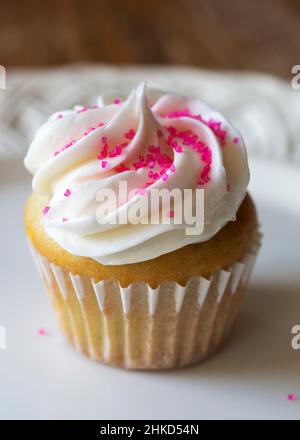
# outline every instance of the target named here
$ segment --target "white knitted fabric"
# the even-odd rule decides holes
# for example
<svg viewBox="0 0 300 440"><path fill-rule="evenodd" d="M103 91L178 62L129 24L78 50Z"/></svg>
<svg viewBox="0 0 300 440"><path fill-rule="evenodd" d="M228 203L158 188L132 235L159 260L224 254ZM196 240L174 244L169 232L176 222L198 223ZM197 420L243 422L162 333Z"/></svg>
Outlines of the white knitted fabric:
<svg viewBox="0 0 300 440"><path fill-rule="evenodd" d="M224 73L195 69L174 67L115 67L104 65L76 65L60 68L37 70L8 70L6 90L0 90L0 158L23 156L37 128L53 112L68 108L76 104L86 104L95 103L97 95L108 92L118 91L126 93L143 80L147 80L149 84L167 91L175 91L200 98L222 111L237 127L244 137L250 155L260 154L277 158L283 158L300 162L300 91L293 90L291 84L267 75L234 72Z"/></svg>

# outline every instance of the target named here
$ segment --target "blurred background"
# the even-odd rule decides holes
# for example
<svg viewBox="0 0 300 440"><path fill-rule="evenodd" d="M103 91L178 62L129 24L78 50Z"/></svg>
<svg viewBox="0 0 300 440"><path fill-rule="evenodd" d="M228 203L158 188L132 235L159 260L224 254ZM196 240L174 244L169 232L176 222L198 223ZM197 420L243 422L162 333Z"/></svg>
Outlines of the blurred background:
<svg viewBox="0 0 300 440"><path fill-rule="evenodd" d="M99 94L115 91L126 93L144 79L153 86L169 91L176 91L198 97L223 111L242 132L250 153L266 154L300 161L300 108L299 91L292 88L292 67L300 63L300 0L63 0L52 0L48 2L40 0L1 0L0 15L0 64L6 68L7 76L6 91L0 90L0 157L23 156L37 128L53 112L79 104L94 104Z"/></svg>
<svg viewBox="0 0 300 440"><path fill-rule="evenodd" d="M299 36L300 16L300 2L296 0L85 0L52 0L48 2L40 0L1 0L0 27L0 64L10 67L15 66L44 66L83 62L171 64L182 64L214 69L239 69L273 73L286 79L290 77L291 66L300 61L300 40Z"/></svg>

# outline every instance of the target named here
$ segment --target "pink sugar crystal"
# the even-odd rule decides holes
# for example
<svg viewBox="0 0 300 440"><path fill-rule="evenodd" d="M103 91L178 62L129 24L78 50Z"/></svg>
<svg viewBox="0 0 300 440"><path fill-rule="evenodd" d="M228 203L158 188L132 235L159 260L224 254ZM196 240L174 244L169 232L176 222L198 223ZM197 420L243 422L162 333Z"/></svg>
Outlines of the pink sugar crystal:
<svg viewBox="0 0 300 440"><path fill-rule="evenodd" d="M125 136L126 139L132 140L134 137L136 133L134 129L132 128L127 132L126 132L124 136Z"/></svg>
<svg viewBox="0 0 300 440"><path fill-rule="evenodd" d="M69 197L71 194L71 190L70 189L66 189L64 193L64 196Z"/></svg>
<svg viewBox="0 0 300 440"><path fill-rule="evenodd" d="M42 209L42 213L45 215L49 212L50 208L50 206L46 206Z"/></svg>
<svg viewBox="0 0 300 440"><path fill-rule="evenodd" d="M120 173L131 170L128 168L130 167L128 167L123 164L118 165L115 169L115 171L118 173Z"/></svg>
<svg viewBox="0 0 300 440"><path fill-rule="evenodd" d="M115 152L117 156L121 154L122 150L121 146L116 146L115 148Z"/></svg>
<svg viewBox="0 0 300 440"><path fill-rule="evenodd" d="M88 135L90 133L96 129L95 127L89 127L85 133L84 131L84 136Z"/></svg>
<svg viewBox="0 0 300 440"><path fill-rule="evenodd" d="M45 328L42 327L37 330L39 331L37 331L39 336L45 336L46 335L46 331Z"/></svg>
<svg viewBox="0 0 300 440"><path fill-rule="evenodd" d="M72 139L71 141L64 145L61 149L54 152L54 156L56 156L67 149L74 145L76 143L75 139Z"/></svg>
<svg viewBox="0 0 300 440"><path fill-rule="evenodd" d="M222 128L222 122L211 118L210 120L204 120L202 116L200 114L198 115L192 114L190 110L188 109L184 109L182 110L174 111L163 117L172 118L170 119L174 118L189 117L193 119L197 120L203 123L209 127L214 133L218 139L222 146L224 146L226 142L227 131L226 130ZM171 133L172 136L176 136L175 135Z"/></svg>
<svg viewBox="0 0 300 440"><path fill-rule="evenodd" d="M77 110L77 113L81 113L87 111L88 109L88 107L82 107L81 109Z"/></svg>
<svg viewBox="0 0 300 440"><path fill-rule="evenodd" d="M179 153L183 152L183 150L181 146L176 146L175 149L175 151Z"/></svg>

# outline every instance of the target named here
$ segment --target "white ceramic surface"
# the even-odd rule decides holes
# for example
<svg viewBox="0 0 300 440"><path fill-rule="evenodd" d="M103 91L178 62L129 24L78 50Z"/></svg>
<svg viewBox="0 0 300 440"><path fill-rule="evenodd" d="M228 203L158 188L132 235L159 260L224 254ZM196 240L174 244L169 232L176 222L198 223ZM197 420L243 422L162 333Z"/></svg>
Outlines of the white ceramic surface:
<svg viewBox="0 0 300 440"><path fill-rule="evenodd" d="M30 189L30 179L19 160L0 161L0 323L6 327L7 349L0 351L0 419L27 418L142 419L156 419L273 418L300 418L300 400L293 402L287 400L287 393L300 393L300 352L291 348L291 326L300 323L300 205L299 201L300 171L292 165L282 165L257 159L251 162L252 178L250 189L256 200L262 224L264 240L244 306L234 334L226 347L210 360L198 366L171 372L129 372L98 365L75 352L62 338L28 250L23 230L22 213L23 202ZM39 327L47 328L47 336L40 336L36 333Z"/></svg>

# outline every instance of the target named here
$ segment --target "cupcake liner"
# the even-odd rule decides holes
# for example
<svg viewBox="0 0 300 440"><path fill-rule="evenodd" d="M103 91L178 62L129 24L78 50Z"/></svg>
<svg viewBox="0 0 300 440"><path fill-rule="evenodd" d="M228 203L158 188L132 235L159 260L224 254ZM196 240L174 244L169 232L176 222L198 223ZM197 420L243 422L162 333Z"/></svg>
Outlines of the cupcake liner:
<svg viewBox="0 0 300 440"><path fill-rule="evenodd" d="M196 363L205 359L222 346L231 331L246 287L254 265L260 242L259 234L249 253L229 267L213 272L209 278L191 277L184 287L175 282L163 282L155 289L143 282L134 283L128 287L121 287L117 280L105 280L97 282L88 276L73 274L62 267L55 265L42 255L30 244L31 251L57 314L59 322L69 341L80 351L95 360L112 365L130 369L159 369L180 367Z"/></svg>

